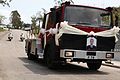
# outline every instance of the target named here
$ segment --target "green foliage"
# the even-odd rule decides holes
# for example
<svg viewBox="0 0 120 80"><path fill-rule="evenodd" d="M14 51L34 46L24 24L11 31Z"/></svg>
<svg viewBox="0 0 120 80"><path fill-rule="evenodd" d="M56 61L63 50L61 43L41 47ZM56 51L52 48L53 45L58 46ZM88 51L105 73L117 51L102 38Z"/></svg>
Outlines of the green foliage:
<svg viewBox="0 0 120 80"><path fill-rule="evenodd" d="M0 32L6 31L4 29L0 27Z"/></svg>
<svg viewBox="0 0 120 80"><path fill-rule="evenodd" d="M21 28L22 26L21 17L17 10L13 11L11 13L11 22L13 27L17 29Z"/></svg>
<svg viewBox="0 0 120 80"><path fill-rule="evenodd" d="M32 24L32 28L33 30L36 26L36 16L33 16L31 17L32 21L31 19Z"/></svg>
<svg viewBox="0 0 120 80"><path fill-rule="evenodd" d="M104 23L105 24L109 24L109 21L110 17L108 16L104 16L103 15L102 20Z"/></svg>
<svg viewBox="0 0 120 80"><path fill-rule="evenodd" d="M115 25L115 15L118 16L118 26L120 26L120 7L112 7L114 8L113 13L113 19Z"/></svg>
<svg viewBox="0 0 120 80"><path fill-rule="evenodd" d="M13 0L0 0L0 5L1 3L4 7L6 5L10 7L9 3Z"/></svg>
<svg viewBox="0 0 120 80"><path fill-rule="evenodd" d="M38 33L39 33L40 27L40 22L43 21L43 17L41 13L42 12L38 12L38 14L37 12L35 16L34 14L31 18L32 26L32 33L35 34L36 37ZM39 24L37 26L37 21Z"/></svg>
<svg viewBox="0 0 120 80"><path fill-rule="evenodd" d="M119 23L118 23L120 27L120 7L117 8L118 14Z"/></svg>
<svg viewBox="0 0 120 80"><path fill-rule="evenodd" d="M32 33L35 34L36 37L39 31L37 24L36 26L36 21L37 17L35 16L33 16L31 17L32 21L31 19L32 25Z"/></svg>
<svg viewBox="0 0 120 80"><path fill-rule="evenodd" d="M6 17L2 15L0 15L0 25L6 18Z"/></svg>

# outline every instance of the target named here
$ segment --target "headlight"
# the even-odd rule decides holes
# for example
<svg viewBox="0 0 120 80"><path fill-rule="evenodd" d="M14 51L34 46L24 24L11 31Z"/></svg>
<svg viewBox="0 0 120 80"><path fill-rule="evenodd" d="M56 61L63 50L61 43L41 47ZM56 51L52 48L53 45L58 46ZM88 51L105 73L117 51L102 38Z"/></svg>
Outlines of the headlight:
<svg viewBox="0 0 120 80"><path fill-rule="evenodd" d="M106 58L114 58L114 53L106 53Z"/></svg>
<svg viewBox="0 0 120 80"><path fill-rule="evenodd" d="M74 51L65 51L65 57L74 57Z"/></svg>

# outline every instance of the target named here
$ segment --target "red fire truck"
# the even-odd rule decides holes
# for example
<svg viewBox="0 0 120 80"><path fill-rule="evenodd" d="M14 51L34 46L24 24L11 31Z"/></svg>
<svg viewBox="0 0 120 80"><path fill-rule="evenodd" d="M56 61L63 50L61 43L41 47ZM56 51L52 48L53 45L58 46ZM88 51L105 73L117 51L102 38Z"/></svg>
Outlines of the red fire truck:
<svg viewBox="0 0 120 80"><path fill-rule="evenodd" d="M114 52L113 52L115 44L117 40L116 34L118 33L119 29L120 28L116 27L118 20L118 18L115 19L117 20L113 20L113 15L112 10L114 9L109 7L105 9L87 6L79 5L74 5L69 3L71 2L66 2L62 4L60 5L62 6L51 8L49 13L45 14L41 30L38 36L39 37L34 38L30 37L31 38L26 39L26 43L25 48L28 58L29 59L35 59L42 58L49 68L57 68L57 65L66 64L64 63L71 62L83 62L87 63L88 68L92 70L96 70L100 68L103 60L104 61L110 60L114 58Z"/></svg>

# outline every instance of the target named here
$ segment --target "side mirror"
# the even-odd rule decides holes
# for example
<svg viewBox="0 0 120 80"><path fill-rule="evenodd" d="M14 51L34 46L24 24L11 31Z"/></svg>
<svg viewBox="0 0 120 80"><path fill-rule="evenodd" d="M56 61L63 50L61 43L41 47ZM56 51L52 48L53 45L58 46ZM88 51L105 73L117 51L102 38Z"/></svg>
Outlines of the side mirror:
<svg viewBox="0 0 120 80"><path fill-rule="evenodd" d="M119 20L117 15L115 15L115 26L118 26L118 21L119 23L118 19Z"/></svg>
<svg viewBox="0 0 120 80"><path fill-rule="evenodd" d="M49 9L51 10L51 15L52 13L51 17L52 15L52 21L55 22L56 22L56 9L54 8Z"/></svg>

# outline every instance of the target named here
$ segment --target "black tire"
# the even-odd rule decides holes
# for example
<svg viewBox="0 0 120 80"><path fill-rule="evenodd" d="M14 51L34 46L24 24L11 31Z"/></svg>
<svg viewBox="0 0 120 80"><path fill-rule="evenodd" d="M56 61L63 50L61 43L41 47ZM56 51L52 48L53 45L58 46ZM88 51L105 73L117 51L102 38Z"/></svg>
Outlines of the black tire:
<svg viewBox="0 0 120 80"><path fill-rule="evenodd" d="M92 62L87 62L87 65L90 70L97 70L101 67L102 61L90 61Z"/></svg>
<svg viewBox="0 0 120 80"><path fill-rule="evenodd" d="M22 38L21 41L22 42L23 42Z"/></svg>
<svg viewBox="0 0 120 80"><path fill-rule="evenodd" d="M29 60L33 60L34 58L34 56L30 53L31 51L30 43L29 42L27 49L28 47L27 51L28 49L27 54Z"/></svg>
<svg viewBox="0 0 120 80"><path fill-rule="evenodd" d="M33 55L29 53L30 54L27 54L29 60L34 60L34 56Z"/></svg>
<svg viewBox="0 0 120 80"><path fill-rule="evenodd" d="M59 68L57 67L58 65L58 60L57 62L58 58L56 56L56 47L54 43L54 42L49 43L51 44L46 45L45 51L44 54L44 60L45 62L48 67L48 68L53 69Z"/></svg>
<svg viewBox="0 0 120 80"><path fill-rule="evenodd" d="M54 61L54 56L51 56L55 53L54 52L53 50L55 49L51 49L51 46L48 46L47 50L46 53L47 51L46 56L46 63L48 67L48 68L53 69L55 68Z"/></svg>
<svg viewBox="0 0 120 80"><path fill-rule="evenodd" d="M37 49L36 47L35 52L34 59L38 60L36 59L38 59Z"/></svg>

